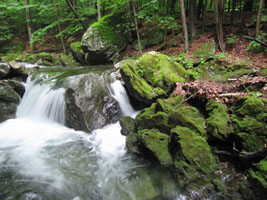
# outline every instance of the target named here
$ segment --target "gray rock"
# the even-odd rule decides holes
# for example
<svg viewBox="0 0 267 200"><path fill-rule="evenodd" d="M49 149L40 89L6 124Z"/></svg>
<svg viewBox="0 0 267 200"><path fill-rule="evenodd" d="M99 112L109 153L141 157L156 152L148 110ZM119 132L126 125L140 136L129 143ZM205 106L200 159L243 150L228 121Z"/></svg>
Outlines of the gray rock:
<svg viewBox="0 0 267 200"><path fill-rule="evenodd" d="M101 128L108 124L115 122L120 118L121 112L120 108L116 100L111 96L107 87L106 78L104 74L101 75L93 73L87 73L89 74L84 74L67 78L64 82L64 87L68 89L65 95L66 103L66 124L68 127L87 132L90 132L95 129Z"/></svg>
<svg viewBox="0 0 267 200"><path fill-rule="evenodd" d="M0 63L0 79L3 79L7 78L9 73L10 73L10 68L8 64L6 63Z"/></svg>
<svg viewBox="0 0 267 200"><path fill-rule="evenodd" d="M8 64L10 65L12 72L16 75L22 75L25 69L25 66L22 64L15 61L10 61Z"/></svg>
<svg viewBox="0 0 267 200"><path fill-rule="evenodd" d="M128 116L123 116L125 117L121 117L120 120L120 124L122 129L121 130L121 134L125 136L127 136L131 133L135 133L137 131L136 128L136 124L134 119Z"/></svg>
<svg viewBox="0 0 267 200"><path fill-rule="evenodd" d="M118 33L110 26L101 22L97 22L90 26L84 34L81 41L81 46L83 50L85 53L85 58L87 63L90 64L103 64L117 61L119 57L121 52L126 48L127 43L124 37ZM105 31L100 30L104 27L101 26L105 26ZM102 24L98 27L97 24Z"/></svg>

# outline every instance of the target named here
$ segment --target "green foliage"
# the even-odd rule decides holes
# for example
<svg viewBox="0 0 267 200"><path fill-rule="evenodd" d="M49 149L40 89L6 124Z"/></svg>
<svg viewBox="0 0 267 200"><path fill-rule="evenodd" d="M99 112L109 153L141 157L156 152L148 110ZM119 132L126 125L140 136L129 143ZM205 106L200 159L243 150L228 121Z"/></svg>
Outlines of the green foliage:
<svg viewBox="0 0 267 200"><path fill-rule="evenodd" d="M231 45L233 45L238 38L238 36L236 35L231 36L233 37L227 37L226 40L226 44Z"/></svg>
<svg viewBox="0 0 267 200"><path fill-rule="evenodd" d="M253 51L255 53L261 52L262 50L262 48L261 44L255 41L251 41L247 47L246 48L247 51ZM256 39L261 41L265 43L267 42L267 33L260 33L257 37Z"/></svg>

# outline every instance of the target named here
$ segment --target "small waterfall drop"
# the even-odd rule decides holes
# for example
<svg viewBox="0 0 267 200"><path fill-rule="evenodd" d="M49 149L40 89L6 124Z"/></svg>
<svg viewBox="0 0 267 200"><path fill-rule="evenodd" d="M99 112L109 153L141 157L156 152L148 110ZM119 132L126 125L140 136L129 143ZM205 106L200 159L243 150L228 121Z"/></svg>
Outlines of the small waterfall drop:
<svg viewBox="0 0 267 200"><path fill-rule="evenodd" d="M43 120L55 122L65 125L65 106L66 108L64 97L65 89L63 88L55 89L51 89L52 85L46 83L40 84L40 80L31 81L29 77L26 84L26 92L17 110L17 117L21 118L32 118L36 120Z"/></svg>

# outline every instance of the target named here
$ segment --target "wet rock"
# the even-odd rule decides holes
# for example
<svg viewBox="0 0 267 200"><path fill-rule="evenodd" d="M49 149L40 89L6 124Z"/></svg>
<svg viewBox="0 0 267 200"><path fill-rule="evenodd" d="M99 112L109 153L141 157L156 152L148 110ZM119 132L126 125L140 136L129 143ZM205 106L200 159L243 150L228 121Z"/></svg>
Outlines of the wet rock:
<svg viewBox="0 0 267 200"><path fill-rule="evenodd" d="M70 48L72 55L76 62L83 64L81 65L86 65L85 57L85 53L83 51L81 47L81 43L79 42L73 42L72 44L71 42Z"/></svg>
<svg viewBox="0 0 267 200"><path fill-rule="evenodd" d="M21 99L19 95L13 90L11 86L9 86L6 82L0 81L0 122L4 121L8 119L15 118L15 115L17 107Z"/></svg>
<svg viewBox="0 0 267 200"><path fill-rule="evenodd" d="M15 61L10 61L8 64L10 65L12 73L15 75L22 75L25 69L25 66L22 64Z"/></svg>
<svg viewBox="0 0 267 200"><path fill-rule="evenodd" d="M120 55L120 52L126 48L127 43L123 36L119 32L113 28L112 24L116 21L116 16L108 15L104 17L98 22L96 22L90 26L84 34L81 41L81 46L85 54L85 59L88 64L103 64L112 62L116 62Z"/></svg>
<svg viewBox="0 0 267 200"><path fill-rule="evenodd" d="M134 119L128 116L125 116L120 118L121 134L125 136L127 136L131 133L135 133L136 131L136 124Z"/></svg>
<svg viewBox="0 0 267 200"><path fill-rule="evenodd" d="M10 66L6 63L0 63L0 80L3 79L7 78L9 73L10 73Z"/></svg>
<svg viewBox="0 0 267 200"><path fill-rule="evenodd" d="M82 130L88 132L90 132L95 129L101 128L108 124L118 121L120 116L121 112L120 108L116 100L111 96L107 87L106 78L104 74L101 75L92 73L87 74L79 75L66 78L63 82L64 87L68 90L67 91L65 96L66 100L66 125L77 130Z"/></svg>

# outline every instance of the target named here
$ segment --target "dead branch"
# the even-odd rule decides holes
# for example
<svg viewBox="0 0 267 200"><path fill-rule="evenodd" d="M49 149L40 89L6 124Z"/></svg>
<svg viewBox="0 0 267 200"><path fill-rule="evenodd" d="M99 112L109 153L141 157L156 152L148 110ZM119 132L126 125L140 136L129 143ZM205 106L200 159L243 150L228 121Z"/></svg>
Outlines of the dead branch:
<svg viewBox="0 0 267 200"><path fill-rule="evenodd" d="M249 36L244 36L244 38L255 41L256 42L266 47L267 47L267 44L261 41Z"/></svg>

